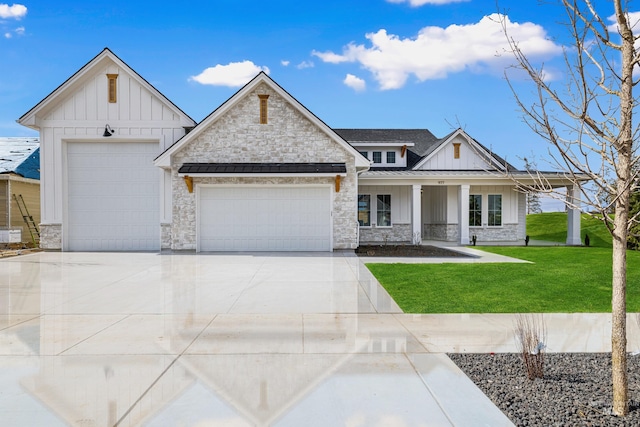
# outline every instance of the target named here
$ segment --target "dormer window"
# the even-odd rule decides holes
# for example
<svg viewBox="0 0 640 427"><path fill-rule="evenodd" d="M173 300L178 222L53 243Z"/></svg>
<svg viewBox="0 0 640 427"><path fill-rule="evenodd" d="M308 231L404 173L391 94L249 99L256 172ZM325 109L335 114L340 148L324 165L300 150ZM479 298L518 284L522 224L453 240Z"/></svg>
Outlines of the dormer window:
<svg viewBox="0 0 640 427"><path fill-rule="evenodd" d="M376 151L374 151L373 154L373 162L378 164L381 163L382 163L382 152Z"/></svg>
<svg viewBox="0 0 640 427"><path fill-rule="evenodd" d="M387 164L395 164L396 162L396 154L394 151L390 151L386 153L387 160Z"/></svg>
<svg viewBox="0 0 640 427"><path fill-rule="evenodd" d="M117 101L117 80L118 74L107 74L108 82L108 102L111 103L116 103Z"/></svg>
<svg viewBox="0 0 640 427"><path fill-rule="evenodd" d="M460 143L453 143L454 155L454 159L459 159L460 157Z"/></svg>
<svg viewBox="0 0 640 427"><path fill-rule="evenodd" d="M267 124L268 122L268 101L269 95L263 94L262 95L258 95L260 102L260 119L259 123L262 124Z"/></svg>

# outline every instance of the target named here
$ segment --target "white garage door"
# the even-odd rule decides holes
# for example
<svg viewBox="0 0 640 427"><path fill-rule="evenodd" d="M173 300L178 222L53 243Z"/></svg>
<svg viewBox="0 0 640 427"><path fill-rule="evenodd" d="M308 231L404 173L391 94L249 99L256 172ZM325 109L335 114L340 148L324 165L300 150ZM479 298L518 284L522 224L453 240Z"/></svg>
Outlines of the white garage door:
<svg viewBox="0 0 640 427"><path fill-rule="evenodd" d="M199 250L204 251L331 251L331 208L329 187L202 187L199 192Z"/></svg>
<svg viewBox="0 0 640 427"><path fill-rule="evenodd" d="M158 153L158 143L136 142L70 142L67 146L67 196L68 204L65 236L66 250L77 251L117 251L160 250L159 200L159 169L153 165L153 160Z"/></svg>

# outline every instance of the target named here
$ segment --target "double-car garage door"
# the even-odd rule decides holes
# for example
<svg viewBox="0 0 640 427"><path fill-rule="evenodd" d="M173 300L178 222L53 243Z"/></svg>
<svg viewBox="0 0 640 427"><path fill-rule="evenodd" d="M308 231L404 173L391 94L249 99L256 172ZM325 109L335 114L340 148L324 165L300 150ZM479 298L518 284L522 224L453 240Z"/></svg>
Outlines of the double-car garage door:
<svg viewBox="0 0 640 427"><path fill-rule="evenodd" d="M274 187L266 186L245 186L215 187L199 187L198 204L198 228L199 240L198 245L200 251L330 251L332 247L331 234L331 187L283 186Z"/></svg>

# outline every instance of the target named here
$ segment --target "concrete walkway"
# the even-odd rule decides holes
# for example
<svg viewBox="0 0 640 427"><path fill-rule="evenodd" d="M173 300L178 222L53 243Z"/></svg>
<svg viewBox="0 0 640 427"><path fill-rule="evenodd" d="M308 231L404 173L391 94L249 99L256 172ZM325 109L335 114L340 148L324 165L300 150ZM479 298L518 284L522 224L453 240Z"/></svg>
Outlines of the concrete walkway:
<svg viewBox="0 0 640 427"><path fill-rule="evenodd" d="M515 351L512 315L405 315L354 254L249 254L53 253L43 252L0 260L0 417L3 425L212 426L508 426L512 424L444 353L452 351L485 352ZM608 351L608 315L545 315L549 351ZM637 350L637 324L630 316L630 350ZM477 262L489 262L493 256L475 252Z"/></svg>

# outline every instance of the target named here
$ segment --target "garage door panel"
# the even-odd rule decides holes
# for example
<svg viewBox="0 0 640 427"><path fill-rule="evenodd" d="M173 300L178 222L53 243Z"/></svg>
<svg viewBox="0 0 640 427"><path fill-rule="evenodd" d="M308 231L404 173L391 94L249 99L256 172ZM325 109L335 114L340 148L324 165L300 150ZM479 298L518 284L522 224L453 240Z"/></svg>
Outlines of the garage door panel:
<svg viewBox="0 0 640 427"><path fill-rule="evenodd" d="M67 204L66 245L68 250L104 251L125 250L160 250L159 213L159 172L152 162L158 150L158 143L128 142L74 142L67 145Z"/></svg>
<svg viewBox="0 0 640 427"><path fill-rule="evenodd" d="M331 245L330 188L326 187L205 187L200 190L199 207L199 228L200 250L205 251L330 251Z"/></svg>

